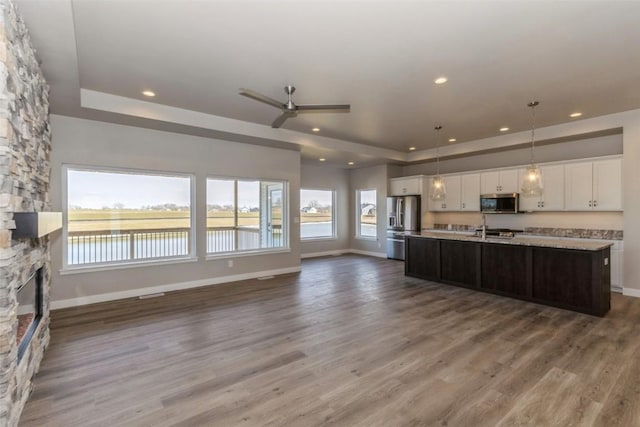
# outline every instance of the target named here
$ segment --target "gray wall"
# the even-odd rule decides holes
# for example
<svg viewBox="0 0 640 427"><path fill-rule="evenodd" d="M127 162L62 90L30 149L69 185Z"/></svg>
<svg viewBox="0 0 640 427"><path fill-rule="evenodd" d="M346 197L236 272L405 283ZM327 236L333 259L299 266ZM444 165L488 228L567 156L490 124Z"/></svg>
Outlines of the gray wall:
<svg viewBox="0 0 640 427"><path fill-rule="evenodd" d="M366 252L386 254L386 202L389 171L389 165L380 165L371 167L356 169L350 171L350 238L350 246L353 250ZM356 190L364 190L367 189L377 189L377 240L359 238L355 237L356 231Z"/></svg>
<svg viewBox="0 0 640 427"><path fill-rule="evenodd" d="M336 206L334 207L336 223L336 239L331 239L309 240L301 242L301 255L317 254L328 252L345 251L349 249L350 239L349 210L350 204L349 174L347 170L330 167L305 165L302 165L301 172L301 187L308 189L317 189L332 190L336 191Z"/></svg>
<svg viewBox="0 0 640 427"><path fill-rule="evenodd" d="M540 163L621 154L623 150L623 138L622 134L613 135L539 146L535 150L535 160ZM478 155L440 161L440 173L451 173L523 165L528 164L530 160L530 148L519 149ZM403 167L403 176L420 175L418 174L431 175L436 174L436 162L422 163Z"/></svg>
<svg viewBox="0 0 640 427"><path fill-rule="evenodd" d="M59 271L62 267L62 238L60 232L52 242L52 260L53 266L52 301L63 300L149 287L219 279L223 277L284 269L298 268L300 264L299 228L292 223L290 234L291 251L287 253L236 257L233 267L228 267L227 259L205 260L206 245L204 233L197 231L205 229L206 192L206 177L212 175L287 180L290 186L290 218L299 218L300 152L271 148L164 132L53 115L52 120L53 139L51 199L54 210L62 210L61 176L63 164L88 165L192 173L196 176L196 234L198 258L196 262L79 273L61 275Z"/></svg>

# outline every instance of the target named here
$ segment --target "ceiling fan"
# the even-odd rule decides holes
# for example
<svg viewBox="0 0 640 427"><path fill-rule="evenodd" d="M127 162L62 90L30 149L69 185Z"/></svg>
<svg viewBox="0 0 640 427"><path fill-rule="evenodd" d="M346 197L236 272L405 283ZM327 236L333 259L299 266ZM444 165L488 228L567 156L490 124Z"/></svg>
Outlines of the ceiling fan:
<svg viewBox="0 0 640 427"><path fill-rule="evenodd" d="M296 105L291 98L296 89L293 85L284 86L284 90L288 97L286 104L269 97L248 89L240 88L238 94L278 108L283 112L272 124L272 128L280 128L288 118L296 117L298 113L315 112L349 112L350 108L350 104L306 105Z"/></svg>

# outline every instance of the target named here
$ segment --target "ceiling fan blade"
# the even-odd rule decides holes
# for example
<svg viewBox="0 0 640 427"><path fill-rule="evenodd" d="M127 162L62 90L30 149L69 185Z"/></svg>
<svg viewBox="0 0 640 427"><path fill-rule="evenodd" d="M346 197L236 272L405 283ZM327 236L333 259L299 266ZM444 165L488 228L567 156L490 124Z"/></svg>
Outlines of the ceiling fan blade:
<svg viewBox="0 0 640 427"><path fill-rule="evenodd" d="M297 105L297 111L324 111L333 110L336 112L348 112L350 109L350 104L335 104L333 105L329 104L324 105Z"/></svg>
<svg viewBox="0 0 640 427"><path fill-rule="evenodd" d="M246 97L256 100L281 109L285 106L283 103L274 99L261 94L256 92L249 89L239 88L239 94Z"/></svg>
<svg viewBox="0 0 640 427"><path fill-rule="evenodd" d="M294 113L286 112L282 114L272 123L272 128L280 128L287 119L291 117L295 117L297 115Z"/></svg>

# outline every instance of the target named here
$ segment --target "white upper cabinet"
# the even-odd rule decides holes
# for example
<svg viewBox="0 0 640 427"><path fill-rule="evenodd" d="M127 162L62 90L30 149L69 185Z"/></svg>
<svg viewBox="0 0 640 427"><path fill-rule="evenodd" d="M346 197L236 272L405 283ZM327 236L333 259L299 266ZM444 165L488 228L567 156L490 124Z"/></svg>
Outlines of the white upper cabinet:
<svg viewBox="0 0 640 427"><path fill-rule="evenodd" d="M564 165L540 166L543 188L543 193L541 197L530 198L521 196L519 200L521 211L560 211L564 209L564 203L565 199L564 194L565 190ZM518 182L521 183L526 173L526 169L520 169Z"/></svg>
<svg viewBox="0 0 640 427"><path fill-rule="evenodd" d="M424 176L420 175L420 176L405 177L399 178L394 178L390 179L389 188L389 195L392 196L415 195L422 195L423 189Z"/></svg>
<svg viewBox="0 0 640 427"><path fill-rule="evenodd" d="M589 210L612 211L622 210L622 159L608 159L589 162L565 164L565 204L567 210Z"/></svg>
<svg viewBox="0 0 640 427"><path fill-rule="evenodd" d="M480 174L466 174L461 176L461 204L460 209L463 211L480 211Z"/></svg>
<svg viewBox="0 0 640 427"><path fill-rule="evenodd" d="M592 210L593 197L593 165L591 161L584 163L575 163L565 165L565 191L566 199L565 203L568 210Z"/></svg>
<svg viewBox="0 0 640 427"><path fill-rule="evenodd" d="M540 164L544 194L538 198L520 197L520 211L622 211L622 159L618 157L608 157L599 159L566 163ZM431 211L459 211L480 212L480 194L509 193L520 193L520 186L526 169L524 167L482 172L442 176L446 189L445 200L434 202L429 199L432 177L417 176L391 179L389 185L390 195L423 194L423 206Z"/></svg>
<svg viewBox="0 0 640 427"><path fill-rule="evenodd" d="M622 210L622 159L613 159L611 160L603 160L593 162L593 210L609 211Z"/></svg>
<svg viewBox="0 0 640 427"><path fill-rule="evenodd" d="M496 171L484 172L480 174L481 190L481 194L506 193L514 193L519 192L518 171L517 169L507 169Z"/></svg>
<svg viewBox="0 0 640 427"><path fill-rule="evenodd" d="M461 204L461 175L451 175L449 176L442 176L445 187L446 193L445 199L440 201L434 201L429 198L429 210L434 211L459 211ZM431 190L432 179L428 179L429 193Z"/></svg>

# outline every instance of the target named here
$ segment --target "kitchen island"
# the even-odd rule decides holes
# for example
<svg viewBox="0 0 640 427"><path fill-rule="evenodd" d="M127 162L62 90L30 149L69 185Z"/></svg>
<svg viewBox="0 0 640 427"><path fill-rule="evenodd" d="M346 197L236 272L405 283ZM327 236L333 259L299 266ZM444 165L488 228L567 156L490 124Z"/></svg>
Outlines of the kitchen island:
<svg viewBox="0 0 640 427"><path fill-rule="evenodd" d="M405 275L473 289L600 316L604 316L610 309L610 243L588 241L580 242L558 239L544 239L531 236L518 236L510 239L498 238L482 239L472 234L423 232L419 235L406 236Z"/></svg>

